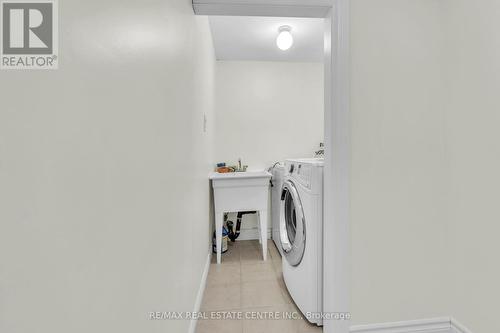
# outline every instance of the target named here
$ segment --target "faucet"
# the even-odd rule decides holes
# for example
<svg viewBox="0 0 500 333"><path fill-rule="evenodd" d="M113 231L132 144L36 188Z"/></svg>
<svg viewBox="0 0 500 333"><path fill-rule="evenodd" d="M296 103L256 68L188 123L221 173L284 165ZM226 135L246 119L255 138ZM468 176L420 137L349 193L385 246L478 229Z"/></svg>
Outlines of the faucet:
<svg viewBox="0 0 500 333"><path fill-rule="evenodd" d="M242 161L240 157L238 160L238 165L234 167L236 172L246 172L248 167L248 165L242 165Z"/></svg>

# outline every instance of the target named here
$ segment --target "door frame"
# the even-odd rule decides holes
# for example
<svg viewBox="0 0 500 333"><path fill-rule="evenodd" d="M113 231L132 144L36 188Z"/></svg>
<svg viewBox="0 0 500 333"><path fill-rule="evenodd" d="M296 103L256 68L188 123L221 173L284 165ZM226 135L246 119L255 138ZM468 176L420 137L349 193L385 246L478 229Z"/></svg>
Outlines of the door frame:
<svg viewBox="0 0 500 333"><path fill-rule="evenodd" d="M324 201L323 254L323 291L324 313L329 317L341 313L350 314L350 274L351 270L350 243L350 149L350 9L349 0L268 0L264 1L246 0L193 0L193 8L197 15L226 15L235 16L316 17L325 19L325 49L324 53L325 87L324 91L325 99L324 121L325 127ZM350 320L324 319L324 333L348 333L350 328Z"/></svg>
<svg viewBox="0 0 500 333"><path fill-rule="evenodd" d="M325 151L324 184L323 265L323 291L324 313L329 314L345 313L350 315L351 288L350 284L351 270L350 239L350 153L351 149L350 142L351 133L350 118L350 11L349 0L333 0L334 5L325 19ZM351 320L324 320L324 333L348 333L351 325Z"/></svg>

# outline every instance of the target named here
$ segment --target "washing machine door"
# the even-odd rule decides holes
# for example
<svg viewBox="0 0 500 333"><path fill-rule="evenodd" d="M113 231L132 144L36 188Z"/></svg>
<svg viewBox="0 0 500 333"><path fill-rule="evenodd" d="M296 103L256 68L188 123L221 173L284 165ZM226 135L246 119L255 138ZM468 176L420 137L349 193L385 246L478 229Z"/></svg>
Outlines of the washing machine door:
<svg viewBox="0 0 500 333"><path fill-rule="evenodd" d="M280 236L281 246L283 250L284 256L290 265L295 266L299 265L302 260L305 251L306 235L306 230L305 219L303 209L298 192L293 182L287 179L282 186L281 199L280 226Z"/></svg>

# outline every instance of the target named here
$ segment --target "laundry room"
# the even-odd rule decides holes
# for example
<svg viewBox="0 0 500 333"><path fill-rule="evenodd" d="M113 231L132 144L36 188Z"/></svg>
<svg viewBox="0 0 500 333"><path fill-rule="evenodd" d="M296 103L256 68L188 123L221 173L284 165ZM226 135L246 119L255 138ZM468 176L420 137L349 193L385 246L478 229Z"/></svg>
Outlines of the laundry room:
<svg viewBox="0 0 500 333"><path fill-rule="evenodd" d="M95 1L59 0L0 0L0 333L138 333L500 333L498 314L500 295L500 211L498 207L500 182L500 0L117 0Z"/></svg>
<svg viewBox="0 0 500 333"><path fill-rule="evenodd" d="M324 19L303 18L209 16L216 60L215 107L213 121L215 166L210 178L213 196L215 226L210 237L214 250L201 310L206 311L251 309L261 313L272 311L300 316L300 320L285 320L271 321L272 325L283 325L282 330L321 331L321 321L305 317L306 312L321 313L320 267L308 267L321 261L322 241L321 229L322 217L322 169L324 150ZM244 324L261 325L269 321L242 321L226 322L200 320L196 332L213 332L219 329L217 325L235 325L238 332ZM295 185L308 187L312 191L301 196ZM311 288L298 287L307 279ZM291 175L297 175L296 179L289 180ZM306 252L306 245L312 248Z"/></svg>

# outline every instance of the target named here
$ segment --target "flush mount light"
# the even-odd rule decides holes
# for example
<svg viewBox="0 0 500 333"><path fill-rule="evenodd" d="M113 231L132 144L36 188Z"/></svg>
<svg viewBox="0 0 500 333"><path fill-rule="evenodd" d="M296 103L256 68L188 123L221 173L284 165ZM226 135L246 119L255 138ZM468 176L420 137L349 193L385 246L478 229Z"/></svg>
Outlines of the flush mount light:
<svg viewBox="0 0 500 333"><path fill-rule="evenodd" d="M292 27L284 25L286 26L281 26L278 31L279 31L279 34L276 41L278 48L284 51L290 49L293 44L293 37L291 33L291 28Z"/></svg>

